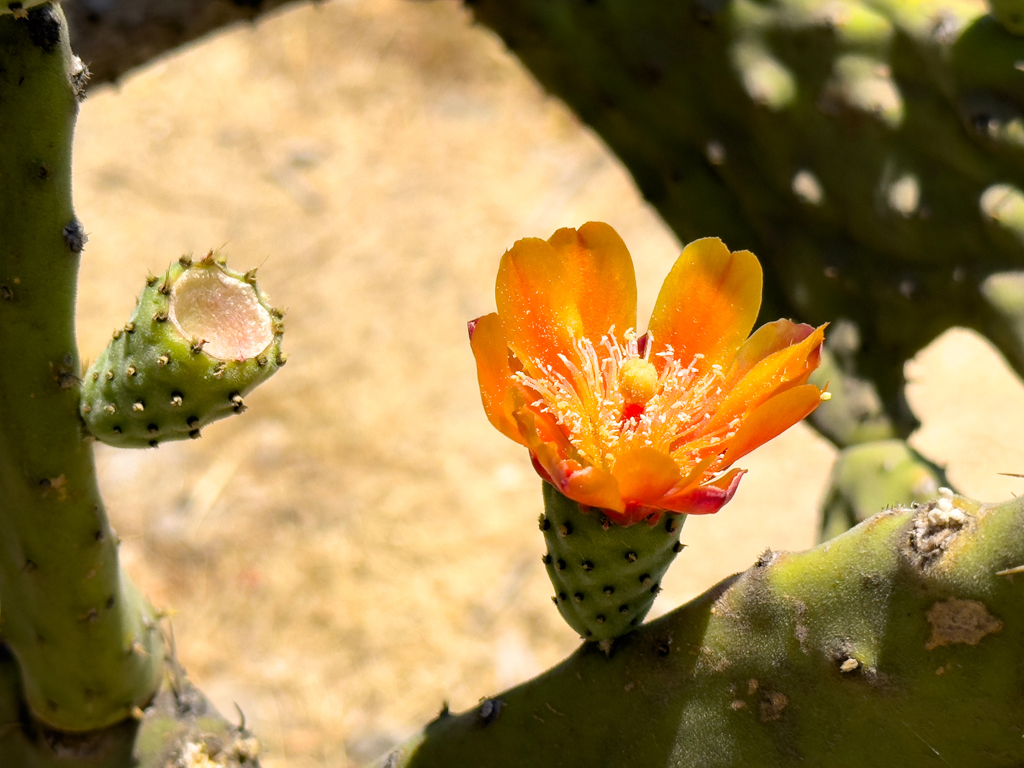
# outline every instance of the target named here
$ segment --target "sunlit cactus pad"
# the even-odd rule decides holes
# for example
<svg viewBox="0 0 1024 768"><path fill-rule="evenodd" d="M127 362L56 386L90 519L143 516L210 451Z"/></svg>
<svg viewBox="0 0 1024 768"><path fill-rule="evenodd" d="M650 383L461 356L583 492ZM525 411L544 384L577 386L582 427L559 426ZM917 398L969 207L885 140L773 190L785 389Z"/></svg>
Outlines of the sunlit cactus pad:
<svg viewBox="0 0 1024 768"><path fill-rule="evenodd" d="M151 447L167 440L199 437L203 425L245 409L243 396L274 373L285 361L280 349L283 327L281 312L271 307L259 290L253 272L243 274L228 269L222 259L211 254L196 263L186 257L171 265L162 277L150 277L130 321L113 333L112 341L84 375L80 411L88 432L103 442L120 447Z"/></svg>
<svg viewBox="0 0 1024 768"><path fill-rule="evenodd" d="M598 509L589 508L583 511L580 505L562 495L549 484L544 483L545 513L539 522L547 547L543 561L556 592L554 602L566 622L586 640L597 641L610 640L629 632L643 620L661 589L661 579L683 546L679 540L685 516L669 513L662 515L653 523L642 521L626 527L613 523Z"/></svg>

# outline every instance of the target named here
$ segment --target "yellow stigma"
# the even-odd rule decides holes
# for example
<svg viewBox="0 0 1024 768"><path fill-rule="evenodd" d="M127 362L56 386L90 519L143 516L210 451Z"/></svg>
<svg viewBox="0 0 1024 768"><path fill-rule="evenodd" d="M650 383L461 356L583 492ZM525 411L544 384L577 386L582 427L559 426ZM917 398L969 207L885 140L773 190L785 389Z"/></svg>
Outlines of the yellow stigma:
<svg viewBox="0 0 1024 768"><path fill-rule="evenodd" d="M658 383L658 374L653 364L641 358L633 358L624 363L619 372L619 381L618 388L626 404L645 404L656 394Z"/></svg>

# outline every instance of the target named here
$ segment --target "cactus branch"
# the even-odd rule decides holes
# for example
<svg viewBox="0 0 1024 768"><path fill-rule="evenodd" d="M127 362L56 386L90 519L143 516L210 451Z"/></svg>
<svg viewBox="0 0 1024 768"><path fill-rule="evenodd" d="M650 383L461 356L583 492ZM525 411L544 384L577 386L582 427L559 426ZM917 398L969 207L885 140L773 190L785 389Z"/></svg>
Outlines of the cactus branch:
<svg viewBox="0 0 1024 768"><path fill-rule="evenodd" d="M551 671L457 716L444 712L409 742L375 764L379 768L419 768L614 765L624 768L724 768L741 765L781 768L806 765L857 768L867 765L1018 765L1024 758L1024 677L1018 660L1024 637L1024 598L1017 566L1024 562L1024 501L987 506L945 493L932 504L886 511L833 540L803 554L766 552L752 568L719 584L689 604L617 640L608 658L591 642Z"/></svg>
<svg viewBox="0 0 1024 768"><path fill-rule="evenodd" d="M58 5L44 4L19 14L0 15L0 272L0 414L0 485L4 491L0 516L0 603L2 607L2 636L20 665L24 695L34 716L51 727L69 731L86 731L123 721L155 695L162 672L162 642L153 611L122 572L117 557L118 540L107 520L97 486L91 446L84 440L78 414L80 369L73 324L78 261L83 241L71 202L71 147L82 65L70 52L66 25Z"/></svg>

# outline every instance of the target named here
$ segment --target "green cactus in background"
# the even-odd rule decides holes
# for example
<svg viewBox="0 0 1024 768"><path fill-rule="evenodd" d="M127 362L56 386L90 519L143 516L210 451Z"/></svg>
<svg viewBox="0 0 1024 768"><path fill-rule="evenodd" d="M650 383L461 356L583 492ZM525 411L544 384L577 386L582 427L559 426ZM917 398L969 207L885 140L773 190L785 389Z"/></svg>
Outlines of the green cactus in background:
<svg viewBox="0 0 1024 768"><path fill-rule="evenodd" d="M945 491L935 503L887 511L813 550L800 554L766 552L752 568L719 584L694 601L618 640L609 658L588 643L559 666L460 715L444 711L419 734L376 763L376 768L451 768L545 766L615 766L619 768L714 768L825 765L835 768L870 766L1016 766L1024 759L1024 683L1019 662L1024 635L1024 595L1017 584L1024 561L1024 503L1018 500L995 506L979 505Z"/></svg>
<svg viewBox="0 0 1024 768"><path fill-rule="evenodd" d="M901 1L694 0L684 3L620 0L473 0L475 18L495 29L540 81L591 125L628 167L642 191L684 242L712 234L762 257L766 265L762 319L787 316L814 324L835 320L847 330L831 336L817 383L829 380L836 398L811 421L841 448L876 440L905 439L918 425L904 398L903 363L950 326L967 326L987 336L1020 375L1024 370L1024 85L1018 2L994 3L994 18L979 4L955 0ZM920 497L913 486L890 485L887 503L908 502ZM915 455L919 471L944 484L940 468ZM858 482L869 487L874 479L869 471Z"/></svg>
<svg viewBox="0 0 1024 768"><path fill-rule="evenodd" d="M98 361L117 375L82 383L73 325L77 270L85 238L71 201L71 149L74 123L87 71L70 52L64 17L56 5L10 3L0 17L0 345L5 362L0 367L0 604L0 715L0 766L133 766L200 765L191 759L218 745L223 765L255 764L256 747L245 732L224 722L189 685L172 659L169 665L158 615L118 566L118 539L110 527L97 486L89 434L120 445L139 444L141 410L131 407L154 394L144 422L158 424L158 439L172 438L242 407L241 395L280 366L280 316L267 306L250 276L230 272L212 259L197 265L174 264L161 283L168 291L145 296L133 320L135 333L124 333ZM180 424L165 418L158 404L164 387L187 394ZM127 405L126 422L105 421L105 405ZM152 707L164 678L172 682ZM167 323L154 316L167 310Z"/></svg>

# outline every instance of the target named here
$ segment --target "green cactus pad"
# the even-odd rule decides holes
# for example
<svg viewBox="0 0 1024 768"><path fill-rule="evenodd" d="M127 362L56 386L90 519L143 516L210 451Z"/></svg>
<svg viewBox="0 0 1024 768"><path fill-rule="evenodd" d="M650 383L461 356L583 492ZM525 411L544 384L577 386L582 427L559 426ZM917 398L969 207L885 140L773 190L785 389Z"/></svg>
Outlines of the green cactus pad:
<svg viewBox="0 0 1024 768"><path fill-rule="evenodd" d="M285 362L280 350L283 327L281 312L272 308L258 289L253 272L243 274L228 269L221 258L211 254L195 264L187 256L172 264L162 278L151 277L128 324L114 332L111 343L84 375L80 412L89 433L103 442L117 447L138 448L155 446L164 441L199 437L202 426L245 409L243 396L274 373Z"/></svg>
<svg viewBox="0 0 1024 768"><path fill-rule="evenodd" d="M930 504L885 511L839 537L805 553L766 552L749 571L730 577L689 603L619 639L609 657L587 643L559 665L532 680L488 698L462 715L444 711L421 732L372 765L376 768L521 768L525 766L644 768L890 768L1007 768L1024 765L1024 666L1020 665L1024 636L1024 498L987 506L945 492Z"/></svg>
<svg viewBox="0 0 1024 768"><path fill-rule="evenodd" d="M678 541L685 515L666 514L654 525L642 522L626 527L614 524L597 509L584 507L566 497L546 482L543 488L545 511L539 522L548 548L543 561L556 592L554 600L564 620L586 640L607 641L628 633L640 623L649 611L659 591L662 577L683 545Z"/></svg>

